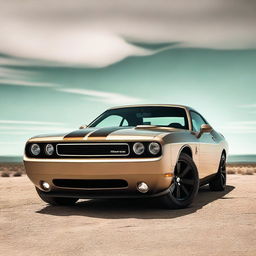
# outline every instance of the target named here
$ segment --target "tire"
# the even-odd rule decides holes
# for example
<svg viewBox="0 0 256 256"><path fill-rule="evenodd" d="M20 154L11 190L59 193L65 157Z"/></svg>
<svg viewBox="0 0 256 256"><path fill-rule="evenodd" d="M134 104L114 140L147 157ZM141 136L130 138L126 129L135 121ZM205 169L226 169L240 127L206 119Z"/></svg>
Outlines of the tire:
<svg viewBox="0 0 256 256"><path fill-rule="evenodd" d="M78 200L78 198L71 198L59 197L55 197L47 196L46 194L36 187L36 190L40 198L45 202L51 205L57 206L59 205L63 205L63 206L67 205L71 205L75 204Z"/></svg>
<svg viewBox="0 0 256 256"><path fill-rule="evenodd" d="M209 187L211 191L224 191L226 186L226 157L224 153L223 153L221 157L221 158L217 174L215 176L209 183Z"/></svg>
<svg viewBox="0 0 256 256"><path fill-rule="evenodd" d="M181 154L175 168L174 177L170 186L168 194L164 195L161 199L165 207L171 209L178 209L188 207L193 201L198 192L199 186L199 180L197 168L191 157L186 154L182 153Z"/></svg>

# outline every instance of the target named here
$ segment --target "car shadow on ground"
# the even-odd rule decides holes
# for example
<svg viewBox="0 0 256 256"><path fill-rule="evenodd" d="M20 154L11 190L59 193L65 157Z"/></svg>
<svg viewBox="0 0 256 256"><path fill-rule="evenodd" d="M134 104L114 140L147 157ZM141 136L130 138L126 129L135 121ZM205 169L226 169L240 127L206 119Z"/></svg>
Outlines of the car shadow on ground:
<svg viewBox="0 0 256 256"><path fill-rule="evenodd" d="M226 196L236 187L232 186L227 186L225 191L221 192L213 192L209 190L208 186L203 186L205 187L200 188L199 192L193 204L189 207L185 209L173 210L164 209L157 199L96 199L80 201L73 206L52 206L48 205L37 212L37 213L42 214L58 216L83 216L96 218L115 219L127 218L150 219L166 219L175 218L193 213L202 208L206 205L216 200L225 199L232 199L232 197Z"/></svg>

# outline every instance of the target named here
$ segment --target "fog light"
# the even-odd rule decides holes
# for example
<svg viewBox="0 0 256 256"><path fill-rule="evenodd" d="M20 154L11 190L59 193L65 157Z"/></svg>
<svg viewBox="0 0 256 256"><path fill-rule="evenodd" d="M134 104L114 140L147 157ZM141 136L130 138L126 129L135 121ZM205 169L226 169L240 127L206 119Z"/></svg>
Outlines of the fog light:
<svg viewBox="0 0 256 256"><path fill-rule="evenodd" d="M147 193L149 189L148 185L146 183L142 182L140 182L139 184L138 182L137 188L139 192L143 193Z"/></svg>
<svg viewBox="0 0 256 256"><path fill-rule="evenodd" d="M44 181L41 182L41 186L45 191L49 191L50 189L50 184Z"/></svg>

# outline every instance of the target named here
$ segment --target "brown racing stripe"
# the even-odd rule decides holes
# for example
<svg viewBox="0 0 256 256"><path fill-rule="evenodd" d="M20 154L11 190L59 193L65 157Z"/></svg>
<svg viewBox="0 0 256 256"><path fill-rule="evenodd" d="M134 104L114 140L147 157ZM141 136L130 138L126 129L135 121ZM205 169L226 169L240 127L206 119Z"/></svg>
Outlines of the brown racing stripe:
<svg viewBox="0 0 256 256"><path fill-rule="evenodd" d="M97 137L106 137L113 132L124 129L130 129L130 127L107 127L105 128L101 128L92 133L88 136L88 138Z"/></svg>
<svg viewBox="0 0 256 256"><path fill-rule="evenodd" d="M72 132L64 136L64 138L71 138L80 137L84 137L91 132L97 129L95 128L89 128L85 129L80 129Z"/></svg>

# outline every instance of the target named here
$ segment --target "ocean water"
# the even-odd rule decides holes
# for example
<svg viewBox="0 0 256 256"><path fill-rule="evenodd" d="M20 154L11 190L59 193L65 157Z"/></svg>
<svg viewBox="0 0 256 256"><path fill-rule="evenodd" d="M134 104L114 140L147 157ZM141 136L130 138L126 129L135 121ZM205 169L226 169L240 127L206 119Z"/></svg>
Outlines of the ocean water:
<svg viewBox="0 0 256 256"><path fill-rule="evenodd" d="M228 162L231 163L256 163L256 155L230 155L228 158Z"/></svg>
<svg viewBox="0 0 256 256"><path fill-rule="evenodd" d="M228 163L256 163L256 155L230 155L228 158ZM22 156L0 156L0 164L1 162L10 163L15 163L22 162Z"/></svg>
<svg viewBox="0 0 256 256"><path fill-rule="evenodd" d="M17 163L22 162L23 157L21 156L0 156L0 163Z"/></svg>

